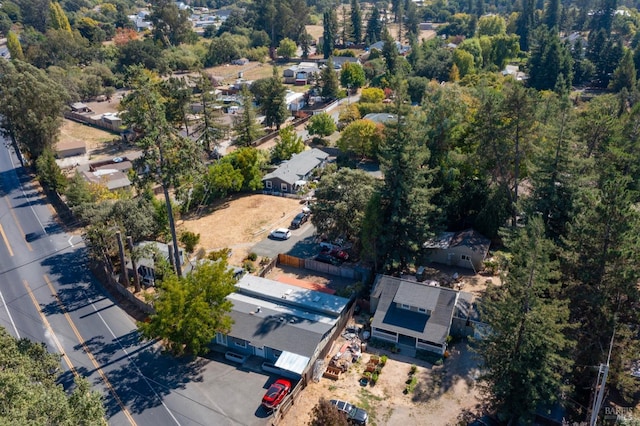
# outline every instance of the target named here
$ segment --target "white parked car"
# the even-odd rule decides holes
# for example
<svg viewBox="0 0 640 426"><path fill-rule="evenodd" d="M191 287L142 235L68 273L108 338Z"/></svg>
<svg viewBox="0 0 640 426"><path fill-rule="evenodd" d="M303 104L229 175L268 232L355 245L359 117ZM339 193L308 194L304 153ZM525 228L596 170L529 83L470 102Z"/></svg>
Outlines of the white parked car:
<svg viewBox="0 0 640 426"><path fill-rule="evenodd" d="M291 231L289 229L285 228L279 228L272 231L271 230L270 236L275 239L278 239L285 240L289 239L291 235Z"/></svg>

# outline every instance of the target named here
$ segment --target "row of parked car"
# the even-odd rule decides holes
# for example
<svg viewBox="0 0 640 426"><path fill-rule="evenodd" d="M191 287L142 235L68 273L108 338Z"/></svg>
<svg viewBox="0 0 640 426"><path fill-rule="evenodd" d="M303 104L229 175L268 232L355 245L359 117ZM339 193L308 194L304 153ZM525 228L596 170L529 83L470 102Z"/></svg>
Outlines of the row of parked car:
<svg viewBox="0 0 640 426"><path fill-rule="evenodd" d="M280 378L270 385L262 400L262 404L267 410L271 411L277 409L287 395L288 395L292 388L291 382L286 379ZM329 402L335 406L338 410L345 415L348 421L352 424L360 426L367 426L368 414L365 410L345 401L333 399Z"/></svg>
<svg viewBox="0 0 640 426"><path fill-rule="evenodd" d="M279 228L275 229L270 233L270 237L274 239L286 240L291 237L291 229L299 229L302 225L308 221L311 215L311 210L306 206L293 218L289 228Z"/></svg>

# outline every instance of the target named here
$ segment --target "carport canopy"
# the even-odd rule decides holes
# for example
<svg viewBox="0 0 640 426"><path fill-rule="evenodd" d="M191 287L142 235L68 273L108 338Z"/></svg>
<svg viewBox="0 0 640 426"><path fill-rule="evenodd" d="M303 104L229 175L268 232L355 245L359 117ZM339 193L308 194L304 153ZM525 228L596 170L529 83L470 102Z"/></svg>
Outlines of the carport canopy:
<svg viewBox="0 0 640 426"><path fill-rule="evenodd" d="M275 366L281 369L289 371L301 375L307 366L310 360L310 358L304 356L289 352L283 351L278 358L275 364Z"/></svg>

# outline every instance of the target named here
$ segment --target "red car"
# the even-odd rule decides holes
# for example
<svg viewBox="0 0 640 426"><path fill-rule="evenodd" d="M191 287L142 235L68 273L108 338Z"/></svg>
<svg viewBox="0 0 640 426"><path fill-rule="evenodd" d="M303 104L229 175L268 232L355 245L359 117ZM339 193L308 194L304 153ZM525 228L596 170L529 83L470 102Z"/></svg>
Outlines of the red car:
<svg viewBox="0 0 640 426"><path fill-rule="evenodd" d="M341 249L337 248L329 249L331 248L323 247L321 251L323 253L329 254L331 256L342 261L345 261L349 259L349 254L345 251Z"/></svg>
<svg viewBox="0 0 640 426"><path fill-rule="evenodd" d="M270 410L277 408L279 404L283 401L284 397L288 394L291 388L291 384L288 380L284 379L279 379L271 385L264 396L262 400L262 405L266 408Z"/></svg>

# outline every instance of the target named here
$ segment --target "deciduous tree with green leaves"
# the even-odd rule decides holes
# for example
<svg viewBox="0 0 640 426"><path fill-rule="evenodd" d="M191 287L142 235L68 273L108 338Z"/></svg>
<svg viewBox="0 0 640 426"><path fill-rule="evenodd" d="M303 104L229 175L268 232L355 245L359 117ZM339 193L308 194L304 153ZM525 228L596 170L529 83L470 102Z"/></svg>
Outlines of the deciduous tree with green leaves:
<svg viewBox="0 0 640 426"><path fill-rule="evenodd" d="M277 51L277 54L287 60L296 55L297 46L296 43L292 40L288 38L284 38L284 39L280 41Z"/></svg>
<svg viewBox="0 0 640 426"><path fill-rule="evenodd" d="M347 237L352 241L357 242L361 233L362 225L366 209L372 195L380 186L377 180L362 170L346 168L342 168L335 172L323 176L315 192L316 201L313 207L313 215L311 220L317 229L317 233L331 239Z"/></svg>
<svg viewBox="0 0 640 426"><path fill-rule="evenodd" d="M340 81L342 86L350 90L352 89L356 90L361 87L365 85L366 81L364 70L360 64L348 62L343 65L341 70L340 77Z"/></svg>
<svg viewBox="0 0 640 426"><path fill-rule="evenodd" d="M310 119L306 127L307 130L310 135L318 135L324 137L332 135L337 129L336 124L332 116L325 112L321 112L323 113L313 115Z"/></svg>
<svg viewBox="0 0 640 426"><path fill-rule="evenodd" d="M105 412L101 394L91 390L88 381L83 378L76 378L73 390L68 394L58 382L61 374L60 355L49 353L44 343L35 343L25 339L14 339L4 328L0 328L0 362L2 369L0 376L2 387L2 398L0 398L0 424L46 424L69 425L88 424L106 426Z"/></svg>
<svg viewBox="0 0 640 426"><path fill-rule="evenodd" d="M378 125L369 119L360 119L351 123L340 133L340 137L336 144L344 153L353 153L363 159L367 157L372 158L376 156L383 141L383 125Z"/></svg>
<svg viewBox="0 0 640 426"><path fill-rule="evenodd" d="M312 410L312 419L309 421L308 426L348 426L349 424L345 415L338 410L330 401L322 397Z"/></svg>
<svg viewBox="0 0 640 426"><path fill-rule="evenodd" d="M148 322L139 322L138 327L142 335L147 339L161 339L170 351L177 355L200 355L206 353L209 345L218 332L225 334L230 331L233 321L228 314L233 304L225 298L234 290L235 279L224 258L214 262L201 263L183 279L171 273L166 274L158 287L158 297L153 303L155 311Z"/></svg>
<svg viewBox="0 0 640 426"><path fill-rule="evenodd" d="M306 148L301 137L297 135L295 128L292 126L287 126L280 129L278 138L271 152L271 161L277 164L282 161L290 159L294 154L296 154L301 152Z"/></svg>
<svg viewBox="0 0 640 426"><path fill-rule="evenodd" d="M68 98L67 92L61 85L49 78L45 72L19 60L0 61L0 120L0 125L5 135L15 140L25 154L34 160L47 148L52 148L59 135L59 130L62 123L62 113Z"/></svg>

